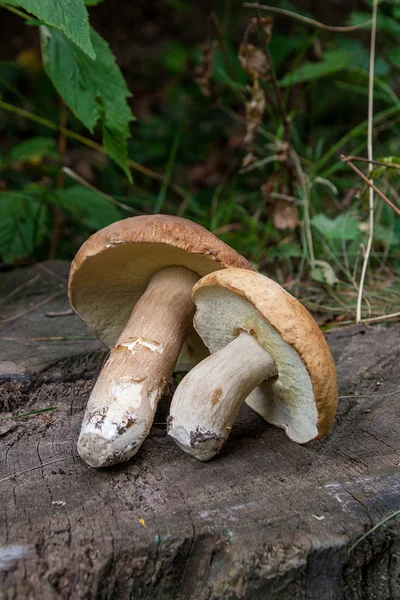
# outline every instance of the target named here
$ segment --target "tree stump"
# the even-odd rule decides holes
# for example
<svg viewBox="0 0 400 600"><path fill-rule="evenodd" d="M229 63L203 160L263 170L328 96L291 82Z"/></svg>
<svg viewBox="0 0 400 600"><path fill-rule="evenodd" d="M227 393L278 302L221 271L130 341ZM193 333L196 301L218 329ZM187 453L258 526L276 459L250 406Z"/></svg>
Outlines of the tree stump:
<svg viewBox="0 0 400 600"><path fill-rule="evenodd" d="M181 452L166 435L167 397L161 402L151 433L135 459L113 468L94 470L81 461L75 450L84 408L97 373L107 352L75 315L67 314L66 279L69 265L59 260L0 274L0 401L1 417L56 406L58 410L28 417L0 421L0 599L145 599L154 600L269 599L315 600L400 598L400 519L392 519L350 550L359 537L383 518L400 509L400 324L352 327L332 332L327 337L337 366L341 399L336 422L329 436L301 447L290 441L282 431L269 425L245 406L220 457L203 464Z"/></svg>

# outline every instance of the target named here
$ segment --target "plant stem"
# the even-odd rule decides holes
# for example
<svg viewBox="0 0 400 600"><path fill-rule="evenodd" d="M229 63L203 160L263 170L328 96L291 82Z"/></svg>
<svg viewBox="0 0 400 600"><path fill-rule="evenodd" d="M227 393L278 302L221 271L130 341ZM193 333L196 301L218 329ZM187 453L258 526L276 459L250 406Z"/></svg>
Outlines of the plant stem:
<svg viewBox="0 0 400 600"><path fill-rule="evenodd" d="M0 7L5 9L25 19L27 19L31 16L9 5L2 3L0 3Z"/></svg>
<svg viewBox="0 0 400 600"><path fill-rule="evenodd" d="M368 127L368 119L355 127L347 133L335 144L334 144L314 166L313 171L317 174L323 166L347 143L352 139L363 133L366 127ZM382 120L398 114L399 110L397 106L393 106L387 109L386 109L375 115L373 122L375 124ZM321 175L326 177L326 173Z"/></svg>
<svg viewBox="0 0 400 600"><path fill-rule="evenodd" d="M383 166L387 168L391 168L395 169L400 170L400 164L395 164L377 160L369 160L368 158L351 155L347 157L343 156L342 155L342 160L346 162L351 161L362 162L369 163L374 165Z"/></svg>
<svg viewBox="0 0 400 600"><path fill-rule="evenodd" d="M65 160L66 144L66 137L64 131L66 128L68 117L67 107L60 96L60 121L58 145L59 163L59 169L57 177L57 189L64 189L64 173L63 168ZM54 219L52 236L49 254L49 260L53 260L55 259L62 228L62 220L63 216L61 207L55 204L53 212Z"/></svg>
<svg viewBox="0 0 400 600"><path fill-rule="evenodd" d="M33 467L28 468L5 477L0 480L0 484L9 480L11 480L28 472L30 472L59 462L76 458L79 458L79 455L72 455L63 457L47 462L41 464Z"/></svg>
<svg viewBox="0 0 400 600"><path fill-rule="evenodd" d="M373 161L373 97L374 75L375 56L376 34L377 10L378 0L373 0L372 15L372 24L370 50L369 81L368 116L368 159ZM367 245L363 262L358 293L356 317L356 323L361 322L361 309L364 284L373 240L374 230L374 194L373 183L371 179L369 190L369 231ZM369 173L372 173L373 166L370 161L368 168Z"/></svg>
<svg viewBox="0 0 400 600"><path fill-rule="evenodd" d="M11 420L27 417L35 416L35 415L51 411L59 410L57 406L51 406L46 408L30 411L32 412L21 414L8 416L6 417L0 417L0 421Z"/></svg>
<svg viewBox="0 0 400 600"><path fill-rule="evenodd" d="M304 219L304 225L306 236L311 269L315 266L315 257L314 253L311 226L310 216L309 199L307 187L307 184L304 173L301 166L299 158L296 152L292 148L291 154L294 164L298 179L300 183L302 190L303 199Z"/></svg>
<svg viewBox="0 0 400 600"><path fill-rule="evenodd" d="M210 15L210 20L213 27L218 36L218 42L219 40L222 55L227 73L232 81L236 81L236 77L234 68L232 64L226 44L224 38L223 32L216 13L213 10ZM237 97L241 102L244 102L245 98L244 94L234 86L233 91Z"/></svg>
<svg viewBox="0 0 400 600"><path fill-rule="evenodd" d="M384 524L388 522L390 520L398 516L400 516L400 510L397 510L377 523L375 526L370 529L363 535L359 538L354 543L349 549L349 553L353 551L355 548L357 546L365 539L371 534Z"/></svg>
<svg viewBox="0 0 400 600"><path fill-rule="evenodd" d="M296 19L302 22L319 28L327 31L338 32L351 32L371 25L372 21L370 20L364 21L356 25L350 26L330 26L299 14L288 10L268 5L248 2L244 2L243 6L247 8L256 8L259 10L263 10L287 16L293 19Z"/></svg>
<svg viewBox="0 0 400 600"><path fill-rule="evenodd" d="M371 179L369 179L351 162L350 157L346 157L342 155L341 159L348 164L353 171L369 186L369 188L376 192L400 217L400 209L395 206L379 188L376 187ZM371 165L378 162L372 160L369 164L369 171L371 171Z"/></svg>
<svg viewBox="0 0 400 600"><path fill-rule="evenodd" d="M85 180L85 179L68 167L63 167L63 172L72 179L87 188L95 192L103 197L112 204L124 210L129 213L137 215L142 215L144 213L131 207L128 205L117 200L116 199L100 190Z"/></svg>
<svg viewBox="0 0 400 600"><path fill-rule="evenodd" d="M8 103L0 99L0 107L7 111L28 119L55 131L62 131L67 138L76 140L86 146L107 155L109 155L102 145L92 140L70 130L66 128L62 128L51 121ZM128 161L131 168L153 179L165 183L165 177L130 159ZM167 186L180 196L186 200L188 200L190 194L180 187L173 183L169 182Z"/></svg>

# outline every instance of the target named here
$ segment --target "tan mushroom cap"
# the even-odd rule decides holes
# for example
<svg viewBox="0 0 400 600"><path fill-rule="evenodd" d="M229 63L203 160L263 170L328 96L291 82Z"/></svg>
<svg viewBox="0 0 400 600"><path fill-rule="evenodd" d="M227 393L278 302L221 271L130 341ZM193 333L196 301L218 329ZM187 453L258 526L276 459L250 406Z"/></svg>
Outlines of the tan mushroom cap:
<svg viewBox="0 0 400 600"><path fill-rule="evenodd" d="M197 309L194 321L195 327L212 354L231 342L241 331L246 331L255 337L275 359L279 376L263 382L245 401L270 422L284 429L289 437L300 444L326 434L333 422L337 407L338 395L335 365L327 343L316 322L302 304L275 282L256 272L242 269L228 269L205 276L195 284L192 292Z"/></svg>
<svg viewBox="0 0 400 600"><path fill-rule="evenodd" d="M227 267L253 268L247 260L203 227L186 219L165 215L152 215L128 218L114 223L92 235L81 247L71 265L69 281L69 299L71 305L77 313L107 346L113 347L129 318L133 308L146 289L152 276L161 269L172 266L183 266L203 276L213 271ZM178 362L184 371L204 357L204 347L192 328Z"/></svg>

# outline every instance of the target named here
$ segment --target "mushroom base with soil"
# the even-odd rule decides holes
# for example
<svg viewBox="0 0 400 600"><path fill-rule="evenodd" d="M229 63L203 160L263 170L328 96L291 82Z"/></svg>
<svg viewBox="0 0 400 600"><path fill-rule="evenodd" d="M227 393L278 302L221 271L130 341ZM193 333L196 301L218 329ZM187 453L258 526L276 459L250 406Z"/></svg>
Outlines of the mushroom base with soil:
<svg viewBox="0 0 400 600"><path fill-rule="evenodd" d="M129 319L116 344L111 351L95 385L87 406L78 443L78 452L87 463L95 467L107 466L130 459L138 450L151 428L158 402L172 374L182 346L192 321L195 308L191 296L193 286L199 278L198 274L184 267L168 267L157 272L152 278L145 292L135 306Z"/></svg>
<svg viewBox="0 0 400 600"><path fill-rule="evenodd" d="M168 432L182 449L196 458L203 461L209 460L219 451L227 438L241 406L252 390L265 380L278 375L275 361L271 355L253 336L246 332L241 332L232 342L194 367L182 380L176 391L171 405Z"/></svg>

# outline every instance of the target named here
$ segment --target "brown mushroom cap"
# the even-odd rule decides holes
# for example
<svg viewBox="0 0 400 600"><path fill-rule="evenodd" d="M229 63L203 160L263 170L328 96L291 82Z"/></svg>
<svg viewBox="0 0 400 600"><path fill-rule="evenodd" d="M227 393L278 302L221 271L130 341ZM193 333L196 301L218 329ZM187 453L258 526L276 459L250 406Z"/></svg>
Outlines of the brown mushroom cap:
<svg viewBox="0 0 400 600"><path fill-rule="evenodd" d="M128 218L114 223L92 235L81 247L71 265L69 281L69 298L71 305L77 313L106 345L113 347L127 322L136 303L146 289L152 276L161 269L172 266L183 266L203 276L213 271L227 267L240 267L246 269L253 269L247 260L203 227L186 219L165 215L153 215ZM188 335L187 345L182 350L180 364L181 369L187 369L204 356L198 337L193 330Z"/></svg>
<svg viewBox="0 0 400 600"><path fill-rule="evenodd" d="M337 406L337 386L335 365L327 343L316 322L302 304L275 282L255 272L242 269L226 269L206 276L196 283L192 292L197 309L194 321L195 327L212 354L217 352L233 340L242 330L253 335L275 359L279 376L265 381L245 401L270 422L284 429L289 437L300 444L327 433L334 419Z"/></svg>

